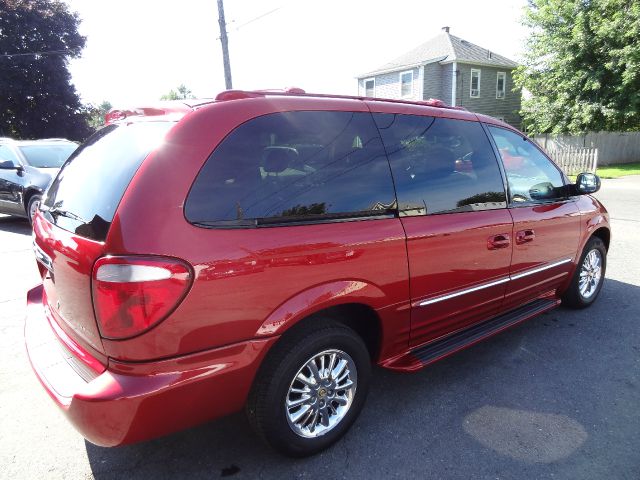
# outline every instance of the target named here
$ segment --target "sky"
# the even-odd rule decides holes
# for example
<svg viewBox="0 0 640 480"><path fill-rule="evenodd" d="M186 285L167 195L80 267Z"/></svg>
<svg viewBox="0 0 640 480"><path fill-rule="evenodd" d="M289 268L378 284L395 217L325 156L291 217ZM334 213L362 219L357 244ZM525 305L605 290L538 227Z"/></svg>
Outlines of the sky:
<svg viewBox="0 0 640 480"><path fill-rule="evenodd" d="M358 94L356 76L388 62L437 35L443 26L449 26L452 34L512 59L519 61L527 33L520 20L526 0L387 0L225 0L233 88L247 89L283 88L293 86L315 93ZM79 32L88 39L81 59L70 60L73 81L84 102L99 103L106 99L117 107L134 106L153 101L183 83L199 98L213 97L225 88L216 0L108 0L66 0L72 10L77 12L82 20Z"/></svg>

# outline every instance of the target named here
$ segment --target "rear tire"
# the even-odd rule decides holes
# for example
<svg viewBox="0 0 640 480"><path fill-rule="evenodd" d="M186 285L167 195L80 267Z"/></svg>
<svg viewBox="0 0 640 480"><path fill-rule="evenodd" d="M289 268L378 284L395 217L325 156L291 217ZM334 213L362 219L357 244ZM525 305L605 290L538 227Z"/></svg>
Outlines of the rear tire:
<svg viewBox="0 0 640 480"><path fill-rule="evenodd" d="M597 237L591 237L585 246L580 258L570 285L566 292L562 295L563 304L576 309L581 309L590 306L596 299L600 292L604 282L606 267L606 262L607 250L602 240Z"/></svg>
<svg viewBox="0 0 640 480"><path fill-rule="evenodd" d="M371 362L367 348L361 338L351 329L330 319L318 319L284 334L268 355L258 372L246 405L246 413L251 426L266 443L281 453L295 457L304 457L324 450L340 439L355 421L363 406L367 395L371 372Z"/></svg>

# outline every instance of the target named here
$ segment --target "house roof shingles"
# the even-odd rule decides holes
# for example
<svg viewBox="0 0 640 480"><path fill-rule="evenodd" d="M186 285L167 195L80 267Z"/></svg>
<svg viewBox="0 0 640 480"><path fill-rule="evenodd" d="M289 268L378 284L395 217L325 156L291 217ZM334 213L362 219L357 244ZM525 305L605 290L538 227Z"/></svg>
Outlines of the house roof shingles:
<svg viewBox="0 0 640 480"><path fill-rule="evenodd" d="M517 67L517 63L496 53L443 31L435 37L410 51L372 71L361 75L357 78L362 78L435 62L442 62L447 63L455 61L465 63L474 63L512 68Z"/></svg>

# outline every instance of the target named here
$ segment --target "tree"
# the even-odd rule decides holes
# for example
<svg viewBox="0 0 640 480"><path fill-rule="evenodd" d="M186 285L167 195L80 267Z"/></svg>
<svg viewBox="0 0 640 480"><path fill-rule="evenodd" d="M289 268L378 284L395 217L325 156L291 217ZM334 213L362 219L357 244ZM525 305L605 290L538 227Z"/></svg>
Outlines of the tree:
<svg viewBox="0 0 640 480"><path fill-rule="evenodd" d="M531 28L531 35L527 42L523 65L515 73L515 84L531 92L531 97L523 101L522 114L527 129L533 133L576 133L588 131L627 131L640 129L640 2L627 0L530 0L524 16L524 23Z"/></svg>
<svg viewBox="0 0 640 480"><path fill-rule="evenodd" d="M76 13L71 13L64 2L57 0L0 0L0 134L21 138L65 137L77 140L85 138L90 132L79 96L71 82L71 77L68 68L68 58L78 58L85 44L85 38L78 33L79 18Z"/></svg>
<svg viewBox="0 0 640 480"><path fill-rule="evenodd" d="M191 90L187 88L184 84L179 85L176 91L172 89L168 93L161 96L160 100L182 100L191 98L195 98Z"/></svg>
<svg viewBox="0 0 640 480"><path fill-rule="evenodd" d="M104 101L97 106L90 104L86 106L88 117L87 121L90 127L95 130L103 126L105 122L105 116L112 108L112 104L108 101Z"/></svg>

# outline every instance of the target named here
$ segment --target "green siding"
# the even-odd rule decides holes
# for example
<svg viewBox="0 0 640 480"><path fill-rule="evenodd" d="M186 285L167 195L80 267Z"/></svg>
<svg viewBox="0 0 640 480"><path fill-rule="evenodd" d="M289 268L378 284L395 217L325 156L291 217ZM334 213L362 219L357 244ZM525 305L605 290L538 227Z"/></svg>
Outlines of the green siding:
<svg viewBox="0 0 640 480"><path fill-rule="evenodd" d="M521 90L513 91L514 85L512 75L512 71L506 68L457 63L457 78L456 105L464 107L471 111L488 115L494 117L502 117L508 123L518 128L522 125L519 113L521 106ZM471 69L481 69L480 94L479 98L470 97L470 89ZM497 72L506 72L506 85L505 98L496 99L496 92Z"/></svg>

